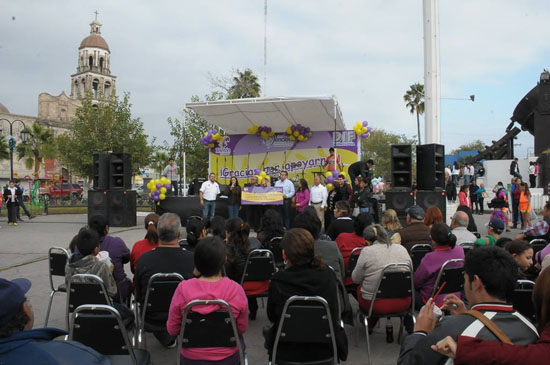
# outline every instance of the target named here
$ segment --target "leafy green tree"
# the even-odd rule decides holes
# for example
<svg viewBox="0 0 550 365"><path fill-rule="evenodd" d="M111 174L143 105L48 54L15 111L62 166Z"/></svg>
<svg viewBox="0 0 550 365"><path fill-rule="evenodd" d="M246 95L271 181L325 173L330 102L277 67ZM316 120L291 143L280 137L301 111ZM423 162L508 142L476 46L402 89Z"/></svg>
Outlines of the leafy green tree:
<svg viewBox="0 0 550 365"><path fill-rule="evenodd" d="M152 167L158 174L160 178L161 175L163 170L168 164L170 156L165 152L161 151L156 151L153 155L151 159L151 162L150 167Z"/></svg>
<svg viewBox="0 0 550 365"><path fill-rule="evenodd" d="M407 90L403 97L407 107L410 111L411 115L416 113L417 123L418 144L421 144L420 121L419 116L423 114L425 106L424 103L424 84L417 83L410 85L410 90Z"/></svg>
<svg viewBox="0 0 550 365"><path fill-rule="evenodd" d="M401 135L388 132L382 129L373 129L368 138L362 140L361 142L362 160L373 159L375 163L374 168L374 176L381 176L386 180L391 179L391 153L390 146L393 144L409 144L414 145L417 142L413 139L410 139L401 133ZM413 145L413 153L415 149ZM415 165L413 162L413 170Z"/></svg>
<svg viewBox="0 0 550 365"><path fill-rule="evenodd" d="M480 151L485 149L485 143L478 139L477 140L467 143L466 143L451 151L451 154L457 154L463 151Z"/></svg>
<svg viewBox="0 0 550 365"><path fill-rule="evenodd" d="M27 142L17 144L16 149L15 149L18 159L24 159L25 167L32 170L33 166L35 175L39 172L44 158L51 158L56 156L56 149L54 139L54 135L52 130L38 123L33 123L31 128L27 130L29 137Z"/></svg>
<svg viewBox="0 0 550 365"><path fill-rule="evenodd" d="M248 68L242 72L238 70L236 72L236 76L234 76L232 80L232 84L227 90L227 98L229 99L252 98L259 97L261 89L260 85L258 82L258 77Z"/></svg>
<svg viewBox="0 0 550 365"><path fill-rule="evenodd" d="M61 161L75 173L90 178L92 174L93 154L97 152L122 152L131 154L133 173L138 173L141 169L149 164L153 148L154 138L149 145L142 123L139 118L132 118L131 111L130 96L126 92L121 100L117 97L112 99L107 103L94 103L90 93L82 101L82 106L77 109L73 124L67 133L60 135L57 139L58 155Z"/></svg>
<svg viewBox="0 0 550 365"><path fill-rule="evenodd" d="M0 137L0 160L9 159L9 148L7 139L4 137Z"/></svg>

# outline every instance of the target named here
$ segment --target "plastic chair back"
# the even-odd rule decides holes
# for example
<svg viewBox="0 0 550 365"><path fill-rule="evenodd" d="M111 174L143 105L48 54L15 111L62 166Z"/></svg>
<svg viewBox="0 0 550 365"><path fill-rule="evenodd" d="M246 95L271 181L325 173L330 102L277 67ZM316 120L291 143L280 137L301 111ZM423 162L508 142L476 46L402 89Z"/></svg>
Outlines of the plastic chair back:
<svg viewBox="0 0 550 365"><path fill-rule="evenodd" d="M416 244L411 247L411 249L410 254L413 265L413 271L416 271L421 262L423 257L428 253L433 251L433 249L431 245L427 244Z"/></svg>

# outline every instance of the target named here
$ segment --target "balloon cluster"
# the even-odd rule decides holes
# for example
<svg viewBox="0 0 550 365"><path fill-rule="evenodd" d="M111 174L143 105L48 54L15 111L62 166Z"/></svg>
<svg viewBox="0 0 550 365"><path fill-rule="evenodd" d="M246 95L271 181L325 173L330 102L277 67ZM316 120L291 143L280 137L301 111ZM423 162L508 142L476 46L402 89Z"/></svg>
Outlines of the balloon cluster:
<svg viewBox="0 0 550 365"><path fill-rule="evenodd" d="M300 124L296 124L296 125L289 126L286 128L286 132L289 137L289 139L294 141L295 140L302 142L307 141L313 134L313 133L309 127L305 127Z"/></svg>
<svg viewBox="0 0 550 365"><path fill-rule="evenodd" d="M256 136L266 139L267 138L274 136L275 132L273 131L271 127L265 126L259 126L255 124L250 128L248 129L248 133L251 134L256 134Z"/></svg>
<svg viewBox="0 0 550 365"><path fill-rule="evenodd" d="M254 170L254 174L255 174L259 184L261 184L262 180L265 179L269 182L271 178L270 177L265 171L262 171L258 168Z"/></svg>
<svg viewBox="0 0 550 365"><path fill-rule="evenodd" d="M357 136L360 136L361 138L365 138L369 137L371 130L372 132L372 128L368 126L368 122L366 121L358 121L354 126L353 128Z"/></svg>
<svg viewBox="0 0 550 365"><path fill-rule="evenodd" d="M325 181L326 187L329 191L333 189L334 188L333 183L339 176L340 175L344 175L344 180L347 184L349 178L345 177L345 172L340 172L339 175L333 175L333 173L329 171L324 175L326 176Z"/></svg>
<svg viewBox="0 0 550 365"><path fill-rule="evenodd" d="M201 140L201 145L206 148L214 148L219 146L219 142L221 142L223 138L223 137L218 131L214 130L210 130L206 132L205 131L204 135Z"/></svg>
<svg viewBox="0 0 550 365"><path fill-rule="evenodd" d="M166 193L172 190L171 180L170 180L165 177L158 179L153 179L148 182L147 187L150 190L149 197L158 204L160 204L160 201L166 199Z"/></svg>
<svg viewBox="0 0 550 365"><path fill-rule="evenodd" d="M371 181L373 188L373 192L376 194L384 190L384 182L382 178L380 177L377 178L373 178Z"/></svg>

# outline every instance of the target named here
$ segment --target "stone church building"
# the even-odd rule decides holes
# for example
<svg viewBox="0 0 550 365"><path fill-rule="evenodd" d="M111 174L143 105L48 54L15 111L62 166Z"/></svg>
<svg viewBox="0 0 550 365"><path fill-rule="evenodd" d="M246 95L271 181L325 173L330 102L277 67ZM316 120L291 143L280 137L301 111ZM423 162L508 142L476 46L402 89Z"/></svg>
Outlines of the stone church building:
<svg viewBox="0 0 550 365"><path fill-rule="evenodd" d="M90 92L94 101L99 103L102 99L116 96L116 76L111 74L111 54L108 44L101 35L101 23L95 19L90 24L90 34L82 40L78 49L78 55L76 73L71 75L71 89L69 97L63 90L59 95L55 96L45 92L38 95L38 111L36 116L21 115L10 111L7 106L0 103L0 138L6 138L10 133L9 123L5 119L13 123L13 133L18 143L22 143L21 138L21 131L25 128L30 129L33 123L38 123L53 129L55 135L62 133L70 126L77 109L81 104L80 99ZM57 160L46 159L42 165L38 178L45 180L57 178L64 175L64 171ZM26 179L32 179L34 170L26 168L23 159L19 160L14 150L14 178ZM0 160L0 186L4 185L10 177L10 160Z"/></svg>

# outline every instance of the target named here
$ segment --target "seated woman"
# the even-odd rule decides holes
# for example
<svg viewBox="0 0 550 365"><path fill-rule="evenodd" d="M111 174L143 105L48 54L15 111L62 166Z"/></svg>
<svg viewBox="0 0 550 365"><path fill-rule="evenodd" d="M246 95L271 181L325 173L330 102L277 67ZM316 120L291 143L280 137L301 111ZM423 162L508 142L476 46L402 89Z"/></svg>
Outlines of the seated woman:
<svg viewBox="0 0 550 365"><path fill-rule="evenodd" d="M187 222L186 229L187 234L186 239L186 244L184 245L181 244L179 245L189 251L194 251L196 246L200 240L206 237L208 231L207 226L207 219L196 219L192 219Z"/></svg>
<svg viewBox="0 0 550 365"><path fill-rule="evenodd" d="M145 228L147 232L144 239L136 242L132 248L130 256L130 262L131 270L135 275L135 269L138 261L141 256L146 252L150 251L158 246L159 240L158 232L157 231L157 226L159 217L156 213L151 213L146 216L144 220Z"/></svg>
<svg viewBox="0 0 550 365"><path fill-rule="evenodd" d="M527 241L519 240L513 240L505 244L504 248L510 253L518 265L519 275L520 279L524 279L536 281L538 273L538 269L533 267L533 249L531 245Z"/></svg>
<svg viewBox="0 0 550 365"><path fill-rule="evenodd" d="M424 222L427 226L431 228L434 224L443 223L443 218L441 210L436 206L430 206L426 211L425 215Z"/></svg>
<svg viewBox="0 0 550 365"><path fill-rule="evenodd" d="M252 250L262 248L260 242L256 239L249 239L250 227L240 218L232 218L226 222L227 261L225 268L227 276L235 282L240 283L242 278L248 255ZM242 284L249 299L249 318L255 320L258 307L256 298L253 296L266 292L270 282L256 282L250 281Z"/></svg>
<svg viewBox="0 0 550 365"><path fill-rule="evenodd" d="M415 306L420 309L427 301L431 297L436 280L442 266L447 260L456 259L464 259L464 250L460 245L456 245L457 237L451 233L451 229L445 224L441 223L432 225L430 232L432 240L432 244L434 251L426 254L419 265L414 274L414 284L418 294L415 298ZM448 294L442 294L435 298L435 303L440 306L443 303L444 297ZM452 293L460 298L461 293Z"/></svg>
<svg viewBox="0 0 550 365"><path fill-rule="evenodd" d="M366 244L365 240L363 236L363 230L374 222L371 213L360 213L356 218L354 222L354 233L349 233L345 232L339 234L335 241L343 258L346 269L347 271L348 261L352 251L352 250L358 247L364 247ZM353 284L351 277L344 277L344 285L348 286Z"/></svg>
<svg viewBox="0 0 550 365"><path fill-rule="evenodd" d="M386 210L383 215L382 220L382 225L385 230L386 230L387 234L390 239L396 233L402 229L402 226L398 218L397 213L394 209L386 209Z"/></svg>
<svg viewBox="0 0 550 365"><path fill-rule="evenodd" d="M432 345L432 349L439 352L444 355L454 359L454 364L474 365L479 364L535 364L544 363L544 358L548 358L550 354L550 304L550 270L546 269L541 272L534 288L532 298L534 304L540 338L536 343L524 346L507 344L497 341L488 341L473 337L461 336L458 337L458 343L449 336L440 341L436 345Z"/></svg>
<svg viewBox="0 0 550 365"><path fill-rule="evenodd" d="M245 293L241 286L228 278L222 276L222 268L226 259L226 247L219 237L206 237L196 246L194 254L195 270L194 274L196 278L182 281L178 286L173 296L166 325L168 333L177 337L180 333L183 314L186 305L193 300L200 299L206 300L213 299L222 299L230 305L236 322L238 334L242 335L247 329L248 324L247 317L248 307ZM238 348L181 348L181 364L187 365L204 364L228 364L235 365L240 363ZM220 308L215 305L205 305L207 306L194 307L193 311L203 314L212 313ZM244 339L240 336L241 343L244 349Z"/></svg>
<svg viewBox="0 0 550 365"><path fill-rule="evenodd" d="M273 276L269 289L267 308L268 319L274 324L270 327L264 329L264 335L266 339L266 347L271 358L273 346L282 312L287 299L294 295L321 296L328 302L335 333L339 360L346 360L348 351L346 334L339 324L339 320L337 292L337 279L334 271L327 267L319 256L314 253L314 238L306 229L294 228L286 232L281 243L283 247L283 254L288 267L283 271L279 271ZM330 346L314 344L300 343L295 344L287 343L281 343L278 348L277 358L292 361L311 361L332 356L332 350Z"/></svg>
<svg viewBox="0 0 550 365"><path fill-rule="evenodd" d="M221 241L225 240L226 234L225 229L225 225L226 221L225 220L222 216L216 215L208 222L206 224L205 228L209 228L208 229L207 235L220 237L223 240Z"/></svg>
<svg viewBox="0 0 550 365"><path fill-rule="evenodd" d="M359 284L357 295L360 307L365 311L369 310L374 293L384 267L389 264L394 263L401 263L408 264L412 269L412 261L405 247L399 244L392 244L386 232L382 226L377 224L369 226L364 229L363 236L365 240L374 244L364 247L359 257L357 264L352 274L352 279L354 283ZM377 313L392 313L400 311L404 311L411 307L412 298L398 298L396 299L379 299L375 301L373 311ZM372 329L376 323L376 320L369 320L369 328Z"/></svg>
<svg viewBox="0 0 550 365"><path fill-rule="evenodd" d="M261 221L261 225L259 230L257 236L263 246L267 247L271 239L275 237L282 237L285 232L281 215L274 209L267 209L263 215Z"/></svg>

